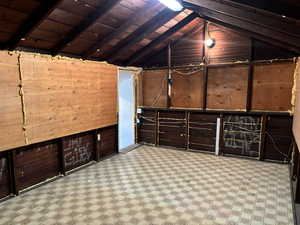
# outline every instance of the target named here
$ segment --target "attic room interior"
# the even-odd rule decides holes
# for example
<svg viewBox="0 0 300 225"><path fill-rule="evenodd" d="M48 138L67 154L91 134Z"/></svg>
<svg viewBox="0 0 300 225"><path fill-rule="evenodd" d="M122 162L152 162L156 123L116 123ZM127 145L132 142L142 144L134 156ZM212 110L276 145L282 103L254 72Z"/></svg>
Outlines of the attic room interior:
<svg viewBox="0 0 300 225"><path fill-rule="evenodd" d="M115 225L300 225L300 2L295 0L91 0L0 0L0 225L79 225L84 224Z"/></svg>

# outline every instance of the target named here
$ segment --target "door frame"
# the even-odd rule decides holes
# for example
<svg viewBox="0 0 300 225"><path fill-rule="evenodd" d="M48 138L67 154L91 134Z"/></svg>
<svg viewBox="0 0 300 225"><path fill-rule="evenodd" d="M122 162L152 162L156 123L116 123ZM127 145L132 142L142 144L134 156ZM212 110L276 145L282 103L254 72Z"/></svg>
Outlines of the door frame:
<svg viewBox="0 0 300 225"><path fill-rule="evenodd" d="M132 74L132 84L133 90L132 94L133 100L133 125L132 123L134 130L134 144L125 148L126 150L135 148L137 143L137 116L136 118L137 112L137 106L138 108L137 99L137 80L138 74L142 72L142 68L128 67L118 67L117 88L118 91L117 96L117 117L118 125L119 125L119 116L120 108L119 99L120 95L119 90L120 79L119 79L121 75L121 71L131 72ZM118 141L120 144L120 130L119 132L120 126L119 126L118 127ZM119 149L119 153L121 149Z"/></svg>

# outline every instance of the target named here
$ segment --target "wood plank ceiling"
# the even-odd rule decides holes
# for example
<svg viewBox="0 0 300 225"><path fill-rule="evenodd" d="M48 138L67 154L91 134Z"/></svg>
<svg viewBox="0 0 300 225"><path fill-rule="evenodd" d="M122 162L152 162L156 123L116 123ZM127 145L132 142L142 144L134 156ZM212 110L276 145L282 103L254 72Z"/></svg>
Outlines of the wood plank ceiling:
<svg viewBox="0 0 300 225"><path fill-rule="evenodd" d="M145 59L154 52L158 52L166 47L170 41L175 41L203 26L205 19L226 27L235 29L257 39L282 47L294 52L300 53L300 22L298 13L300 6L295 0L288 0L281 8L267 0L254 1L250 4L242 0L184 0L185 9L181 12L172 12L156 0L50 0L46 1L40 0L0 0L0 45L2 49L14 50L18 47L30 49L36 51L43 51L52 55L63 54L84 58L102 60L121 65L132 65L143 64L141 59Z"/></svg>

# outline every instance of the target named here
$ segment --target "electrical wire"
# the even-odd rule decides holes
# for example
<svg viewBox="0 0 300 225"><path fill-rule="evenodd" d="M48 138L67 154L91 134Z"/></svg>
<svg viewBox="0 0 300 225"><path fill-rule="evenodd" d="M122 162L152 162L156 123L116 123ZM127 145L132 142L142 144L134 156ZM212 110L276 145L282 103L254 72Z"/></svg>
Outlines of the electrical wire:
<svg viewBox="0 0 300 225"><path fill-rule="evenodd" d="M156 104L160 98L162 94L164 85L165 83L164 84L164 79L162 79L161 82L161 86L157 96L155 97L151 105L152 106L156 105Z"/></svg>
<svg viewBox="0 0 300 225"><path fill-rule="evenodd" d="M184 72L174 69L173 68L172 72L176 72L178 75L187 76L195 75L197 72L203 71L203 69L202 68L198 68L200 69L189 71L191 72Z"/></svg>
<svg viewBox="0 0 300 225"><path fill-rule="evenodd" d="M289 158L288 155L287 155L281 151L280 150L273 137L270 133L266 131L267 136L268 135L272 142L275 150L287 159Z"/></svg>

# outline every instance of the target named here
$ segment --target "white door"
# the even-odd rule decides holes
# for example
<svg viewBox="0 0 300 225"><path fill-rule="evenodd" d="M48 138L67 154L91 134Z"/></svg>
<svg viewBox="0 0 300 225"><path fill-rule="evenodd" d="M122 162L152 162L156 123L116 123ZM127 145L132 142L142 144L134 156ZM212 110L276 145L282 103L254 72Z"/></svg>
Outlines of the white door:
<svg viewBox="0 0 300 225"><path fill-rule="evenodd" d="M135 138L134 119L135 113L134 80L134 73L130 71L120 70L119 69L118 87L119 97L118 101L119 103L119 151L130 146L135 144Z"/></svg>

